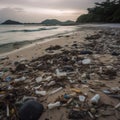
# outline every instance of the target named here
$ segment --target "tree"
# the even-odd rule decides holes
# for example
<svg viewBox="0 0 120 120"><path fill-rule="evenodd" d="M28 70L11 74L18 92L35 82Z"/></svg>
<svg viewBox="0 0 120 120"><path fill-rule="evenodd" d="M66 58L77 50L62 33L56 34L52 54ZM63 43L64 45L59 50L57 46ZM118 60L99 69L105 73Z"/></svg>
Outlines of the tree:
<svg viewBox="0 0 120 120"><path fill-rule="evenodd" d="M95 3L95 7L86 9L88 10L88 14L83 15L78 18L77 21L78 23L82 21L83 22L120 22L120 16L119 18L120 14L120 11L119 13L120 9L120 0L106 0L105 2L97 3L99 2Z"/></svg>

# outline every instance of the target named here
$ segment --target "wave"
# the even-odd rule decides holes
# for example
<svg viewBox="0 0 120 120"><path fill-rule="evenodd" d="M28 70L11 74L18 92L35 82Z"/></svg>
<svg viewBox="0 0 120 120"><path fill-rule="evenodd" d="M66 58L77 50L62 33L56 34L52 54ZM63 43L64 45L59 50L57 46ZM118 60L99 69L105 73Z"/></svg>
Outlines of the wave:
<svg viewBox="0 0 120 120"><path fill-rule="evenodd" d="M13 30L1 32L2 33L15 32L36 32L40 31L49 30L57 29L59 27L54 27L50 28L45 28L33 29L29 29L17 30Z"/></svg>
<svg viewBox="0 0 120 120"><path fill-rule="evenodd" d="M0 54L3 53L5 53L9 51L9 52L14 50L17 49L18 49L24 46L35 43L36 42L42 41L46 39L55 38L57 34L55 35L50 36L37 39L33 40L29 40L19 41L15 42L7 43L0 44ZM58 35L59 35L59 34L58 33Z"/></svg>

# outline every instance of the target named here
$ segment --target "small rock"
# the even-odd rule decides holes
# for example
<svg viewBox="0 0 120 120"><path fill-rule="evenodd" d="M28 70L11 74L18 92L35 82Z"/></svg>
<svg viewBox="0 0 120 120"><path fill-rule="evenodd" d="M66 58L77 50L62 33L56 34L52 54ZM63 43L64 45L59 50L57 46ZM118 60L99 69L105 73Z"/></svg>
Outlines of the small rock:
<svg viewBox="0 0 120 120"><path fill-rule="evenodd" d="M69 113L69 117L68 115L69 119L72 119L77 120L84 119L87 117L87 112L85 111L79 111L71 110Z"/></svg>
<svg viewBox="0 0 120 120"><path fill-rule="evenodd" d="M26 68L25 64L19 64L17 65L15 70L19 72L20 71L22 71L26 69Z"/></svg>
<svg viewBox="0 0 120 120"><path fill-rule="evenodd" d="M61 46L57 45L53 46L51 46L45 50L58 50L62 48Z"/></svg>
<svg viewBox="0 0 120 120"><path fill-rule="evenodd" d="M93 52L89 51L80 51L81 56L82 55L89 54L93 54Z"/></svg>
<svg viewBox="0 0 120 120"><path fill-rule="evenodd" d="M19 116L20 120L38 120L43 112L44 108L43 105L35 101L31 100L27 101L26 101L20 109L19 112Z"/></svg>

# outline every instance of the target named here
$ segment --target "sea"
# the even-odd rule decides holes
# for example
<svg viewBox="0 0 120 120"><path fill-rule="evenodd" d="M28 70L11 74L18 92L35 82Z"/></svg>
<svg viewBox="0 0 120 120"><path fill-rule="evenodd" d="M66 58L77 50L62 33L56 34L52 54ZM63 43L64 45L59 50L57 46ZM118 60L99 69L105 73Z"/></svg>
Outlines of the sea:
<svg viewBox="0 0 120 120"><path fill-rule="evenodd" d="M75 26L47 26L31 25L0 25L0 54L6 52L14 50L19 48L36 42L36 43L42 41L49 40L47 39L58 37L56 36L61 36L61 35L70 33L75 31L78 28Z"/></svg>
<svg viewBox="0 0 120 120"><path fill-rule="evenodd" d="M80 24L82 25L70 26L47 26L31 25L0 25L0 54L12 51L16 49L18 49L25 46L35 43L47 40L52 38L52 39L63 35L72 33L82 27L111 27L120 28L120 24Z"/></svg>

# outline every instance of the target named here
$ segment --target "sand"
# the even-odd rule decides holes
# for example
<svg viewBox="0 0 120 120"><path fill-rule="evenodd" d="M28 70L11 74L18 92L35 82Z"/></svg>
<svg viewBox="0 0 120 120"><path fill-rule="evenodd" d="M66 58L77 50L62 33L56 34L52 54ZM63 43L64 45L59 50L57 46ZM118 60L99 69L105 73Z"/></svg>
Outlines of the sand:
<svg viewBox="0 0 120 120"><path fill-rule="evenodd" d="M48 52L44 50L52 45L53 46L58 45L62 46L62 50L67 49L65 50L70 50L71 48L70 46L75 43L78 43L83 44L88 41L85 41L85 37L90 34L94 34L98 31L102 29L99 28L83 28L85 29L81 29L78 31L74 32L69 35L64 35L55 39L46 42L38 43L34 44L36 45L32 45L28 47L21 49L15 51L10 53L4 54L7 55L9 57L9 61L13 61L14 62L24 58L24 59L31 60L47 54L61 53L61 50L57 50L52 53L48 53ZM40 119L41 120L68 120L68 115L69 109L68 111L65 107L61 107L58 109L47 110L47 104L48 104L55 101L58 96L62 95L67 91L69 91L69 87L61 91L56 94L44 98L48 100L45 100L43 103L46 109L46 110L42 115ZM110 104L114 106L119 103L119 100L112 98L109 97L101 92L100 90L104 89L104 86L103 88L95 92L98 93L101 95L101 101L103 101L107 104ZM116 56L114 56L107 54L100 54L98 58L100 62L107 64L108 62L109 64L111 60L115 60L117 59ZM100 81L106 85L106 86L110 88L111 87L119 87L119 83L118 85L120 78L118 77L117 76L116 80L112 81L113 80L102 80ZM94 94L89 92L89 88L85 87L80 87L81 91L85 93L88 93L88 98L90 99ZM89 82L89 85L93 85L97 83L98 82L94 80ZM115 120L114 114L113 116L107 117L107 119L111 120ZM98 120L106 120L106 118L98 118ZM77 86L76 84L77 88L79 85Z"/></svg>

